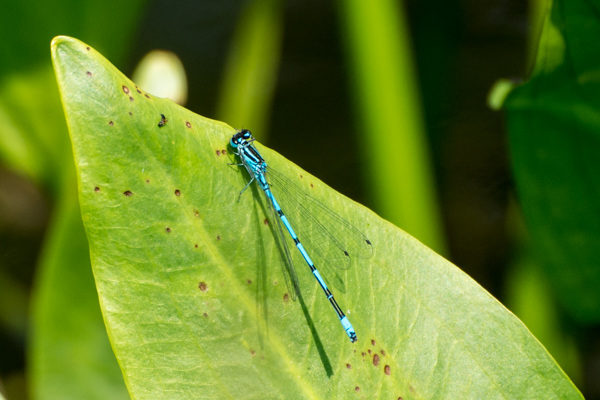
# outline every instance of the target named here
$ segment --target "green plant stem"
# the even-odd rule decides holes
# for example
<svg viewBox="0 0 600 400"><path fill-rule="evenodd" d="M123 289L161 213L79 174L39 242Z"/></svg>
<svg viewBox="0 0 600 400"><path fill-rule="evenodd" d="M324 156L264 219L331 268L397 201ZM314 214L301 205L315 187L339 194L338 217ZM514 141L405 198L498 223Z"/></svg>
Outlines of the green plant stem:
<svg viewBox="0 0 600 400"><path fill-rule="evenodd" d="M238 129L245 127L251 128L256 137L263 141L265 140L273 93L275 86L280 59L282 32L282 8L279 0L257 0L250 3L241 15L232 43L223 79L217 114L217 118L227 122Z"/></svg>
<svg viewBox="0 0 600 400"><path fill-rule="evenodd" d="M368 160L368 180L376 209L386 218L440 253L446 252L430 159L420 105L420 101L406 26L401 9L396 2L389 0L370 2L343 0L338 3L347 42L347 48L351 63L351 78L355 88L356 103L363 126L361 140L364 160Z"/></svg>

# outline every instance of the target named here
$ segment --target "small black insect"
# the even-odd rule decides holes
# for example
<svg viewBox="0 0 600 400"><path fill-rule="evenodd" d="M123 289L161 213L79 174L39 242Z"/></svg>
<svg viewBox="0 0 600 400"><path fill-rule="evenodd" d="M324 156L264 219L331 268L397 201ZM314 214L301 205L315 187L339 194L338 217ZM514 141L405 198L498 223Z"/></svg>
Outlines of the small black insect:
<svg viewBox="0 0 600 400"><path fill-rule="evenodd" d="M162 119L161 120L158 124L158 126L159 128L165 126L168 121L168 120L165 116L164 114L161 114Z"/></svg>

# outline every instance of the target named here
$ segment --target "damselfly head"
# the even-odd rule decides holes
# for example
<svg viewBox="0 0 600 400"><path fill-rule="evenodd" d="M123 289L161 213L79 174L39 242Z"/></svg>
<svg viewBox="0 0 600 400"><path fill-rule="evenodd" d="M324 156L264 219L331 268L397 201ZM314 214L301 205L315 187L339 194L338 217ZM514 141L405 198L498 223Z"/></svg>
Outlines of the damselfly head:
<svg viewBox="0 0 600 400"><path fill-rule="evenodd" d="M230 141L230 145L234 148L236 148L241 144L243 140L242 133L238 131L237 133L233 135Z"/></svg>
<svg viewBox="0 0 600 400"><path fill-rule="evenodd" d="M242 129L242 130L235 133L230 141L231 146L235 148L236 148L240 145L244 144L245 142L252 141L253 139L251 132L247 129Z"/></svg>
<svg viewBox="0 0 600 400"><path fill-rule="evenodd" d="M239 133L242 135L243 139L244 139L247 141L251 140L253 138L251 133L250 130L246 129L242 129Z"/></svg>

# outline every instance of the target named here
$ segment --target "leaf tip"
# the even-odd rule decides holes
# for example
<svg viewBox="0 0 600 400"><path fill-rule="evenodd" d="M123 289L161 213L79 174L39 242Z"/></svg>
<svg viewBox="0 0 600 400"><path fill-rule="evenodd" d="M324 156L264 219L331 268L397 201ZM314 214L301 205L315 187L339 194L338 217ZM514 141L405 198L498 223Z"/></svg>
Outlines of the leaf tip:
<svg viewBox="0 0 600 400"><path fill-rule="evenodd" d="M52 39L51 44L51 55L55 69L57 69L61 63L58 61L62 58L61 55L67 53L71 53L74 49L76 53L77 52L90 51L91 47L75 38L67 36L57 36ZM72 51L66 50L68 49Z"/></svg>
<svg viewBox="0 0 600 400"><path fill-rule="evenodd" d="M59 46L66 44L78 44L82 46L85 46L88 50L89 48L90 47L86 45L78 40L74 38L69 36L60 35L54 37L51 42L51 47L53 54Z"/></svg>
<svg viewBox="0 0 600 400"><path fill-rule="evenodd" d="M68 40L69 38L68 36L64 36L60 35L54 37L51 42L51 47L52 49L56 48L59 44L65 40Z"/></svg>

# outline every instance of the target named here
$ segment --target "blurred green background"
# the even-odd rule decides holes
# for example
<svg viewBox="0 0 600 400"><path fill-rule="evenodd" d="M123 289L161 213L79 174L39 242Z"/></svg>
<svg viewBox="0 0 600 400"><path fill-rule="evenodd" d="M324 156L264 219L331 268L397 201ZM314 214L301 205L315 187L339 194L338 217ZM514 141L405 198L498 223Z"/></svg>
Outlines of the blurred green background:
<svg viewBox="0 0 600 400"><path fill-rule="evenodd" d="M103 330L79 213L70 145L50 60L50 40L57 35L71 35L93 46L130 77L143 57L154 49L168 50L179 57L187 75L187 108L201 115L222 120L237 128L250 128L262 141L341 192L371 208L458 265L520 317L545 346L588 399L600 398L600 351L598 306L579 307L561 294L560 280L547 277L546 259L540 253L538 229L526 226L537 219L522 217L523 203L514 186L528 194L514 132L509 139L504 113L489 109L486 97L499 78L527 78L532 68L549 2L543 1L388 1L192 1L15 1L1 0L0 33L0 211L0 390L9 399L63 398L65 386L73 399L85 396L75 388L94 387L102 398L124 397L123 383ZM508 109L518 108L518 92ZM597 257L586 258L592 269Z"/></svg>

